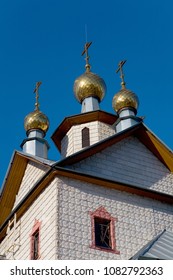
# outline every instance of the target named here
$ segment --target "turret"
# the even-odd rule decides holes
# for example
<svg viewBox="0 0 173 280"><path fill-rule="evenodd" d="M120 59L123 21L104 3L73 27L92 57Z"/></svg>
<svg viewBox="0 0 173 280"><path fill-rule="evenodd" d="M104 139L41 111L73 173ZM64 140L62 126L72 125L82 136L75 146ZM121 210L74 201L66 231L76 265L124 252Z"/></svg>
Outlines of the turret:
<svg viewBox="0 0 173 280"><path fill-rule="evenodd" d="M43 158L47 158L47 154L48 152L49 146L47 142L44 138L49 127L49 121L46 115L42 113L39 109L39 105L38 101L39 97L39 93L38 91L41 84L41 82L37 82L36 85L36 89L35 87L34 93L36 93L36 97L35 110L27 115L25 118L24 123L24 127L26 131L27 138L22 142L21 147L25 153L32 154L30 155L38 156Z"/></svg>

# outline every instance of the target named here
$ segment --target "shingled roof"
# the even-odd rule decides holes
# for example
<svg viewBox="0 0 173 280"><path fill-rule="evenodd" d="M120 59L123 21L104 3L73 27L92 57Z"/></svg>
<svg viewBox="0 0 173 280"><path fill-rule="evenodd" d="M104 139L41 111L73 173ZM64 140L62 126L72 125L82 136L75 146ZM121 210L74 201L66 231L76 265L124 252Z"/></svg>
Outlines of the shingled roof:
<svg viewBox="0 0 173 280"><path fill-rule="evenodd" d="M135 260L137 259L140 260L154 259L157 260L172 260L173 258L173 232L165 230L158 235L148 243L136 254L130 259Z"/></svg>

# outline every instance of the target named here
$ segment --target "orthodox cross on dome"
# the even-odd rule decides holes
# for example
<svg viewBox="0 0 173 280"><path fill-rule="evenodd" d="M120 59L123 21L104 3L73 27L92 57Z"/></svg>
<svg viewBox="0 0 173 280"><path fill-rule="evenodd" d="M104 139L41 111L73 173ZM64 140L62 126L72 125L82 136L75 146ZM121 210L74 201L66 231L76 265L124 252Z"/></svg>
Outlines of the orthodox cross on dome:
<svg viewBox="0 0 173 280"><path fill-rule="evenodd" d="M120 75L122 88L125 88L125 84L124 77L123 67L127 60L122 60L124 61L120 61L118 65L118 70L117 68L116 72L117 74L120 70Z"/></svg>
<svg viewBox="0 0 173 280"><path fill-rule="evenodd" d="M40 105L38 101L39 99L39 88L42 83L41 80L40 82L36 82L36 86L34 90L34 93L36 93L36 97L35 110L39 110L39 107Z"/></svg>
<svg viewBox="0 0 173 280"><path fill-rule="evenodd" d="M86 59L86 66L85 64L86 71L89 71L91 67L89 63L89 57L90 59L88 52L89 47L91 46L92 42L86 42L84 48L83 52L82 53L82 57L85 53L86 55L85 61Z"/></svg>

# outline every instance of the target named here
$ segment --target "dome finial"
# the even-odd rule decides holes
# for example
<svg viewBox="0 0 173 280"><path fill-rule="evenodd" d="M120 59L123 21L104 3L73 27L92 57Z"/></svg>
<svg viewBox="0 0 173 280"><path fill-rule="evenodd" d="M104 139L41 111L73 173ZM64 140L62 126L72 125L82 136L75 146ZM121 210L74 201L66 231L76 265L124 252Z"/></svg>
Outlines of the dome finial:
<svg viewBox="0 0 173 280"><path fill-rule="evenodd" d="M36 93L36 98L35 107L34 111L30 113L25 117L24 122L24 127L26 131L27 137L28 138L22 141L21 147L25 153L28 153L34 156L42 157L43 158L47 158L47 154L49 147L48 143L47 142L44 138L48 129L49 129L49 121L48 117L39 110L39 101L38 103L39 95L39 88L42 82L37 82L34 91L35 95Z"/></svg>
<svg viewBox="0 0 173 280"><path fill-rule="evenodd" d="M86 63L85 67L86 69L85 73L80 76L75 80L73 89L76 98L82 105L82 113L88 111L92 108L92 110L98 110L99 108L99 104L104 97L106 92L106 85L103 79L96 74L95 74L90 71L91 65L90 67L89 60L88 49L92 43L93 42L85 43L85 47L83 53L82 51L82 55L86 54ZM90 108L90 109L87 108L91 107Z"/></svg>
<svg viewBox="0 0 173 280"><path fill-rule="evenodd" d="M39 99L39 88L42 83L41 81L37 82L36 81L36 86L34 90L34 93L36 93L36 100L35 107L35 111L39 110L40 105L38 101Z"/></svg>
<svg viewBox="0 0 173 280"><path fill-rule="evenodd" d="M116 71L117 74L120 70L121 86L122 86L121 90L118 93L114 95L112 104L114 109L118 114L123 110L130 108L130 110L134 111L136 116L139 101L137 95L130 90L125 87L125 83L126 84L124 80L123 66L126 62L128 60L122 60L124 61L120 61L118 65L118 69Z"/></svg>
<svg viewBox="0 0 173 280"><path fill-rule="evenodd" d="M43 82L38 82L37 81L36 86L34 90L34 93L36 93L36 98L35 107L34 111L30 113L25 117L24 124L25 129L27 133L31 130L41 130L45 133L46 133L49 127L49 122L48 117L39 110L39 101L38 103L39 95L39 88L42 83Z"/></svg>
<svg viewBox="0 0 173 280"><path fill-rule="evenodd" d="M120 61L118 65L118 69L116 71L117 74L120 70L121 85L123 90L124 88L125 90L125 83L126 85L124 78L123 66L126 62L128 60L122 60L124 61Z"/></svg>
<svg viewBox="0 0 173 280"><path fill-rule="evenodd" d="M83 52L82 53L82 57L85 53L86 55L85 59L86 61L86 66L85 64L86 72L90 72L91 65L89 63L89 57L90 59L88 52L88 48L91 46L92 42L86 42L84 48Z"/></svg>

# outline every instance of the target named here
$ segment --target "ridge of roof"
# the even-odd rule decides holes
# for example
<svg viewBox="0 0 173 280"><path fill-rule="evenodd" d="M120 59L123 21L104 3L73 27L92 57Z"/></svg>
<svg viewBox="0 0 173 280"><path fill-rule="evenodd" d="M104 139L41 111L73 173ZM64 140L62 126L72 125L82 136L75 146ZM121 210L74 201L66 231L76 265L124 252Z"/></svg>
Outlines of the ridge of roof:
<svg viewBox="0 0 173 280"><path fill-rule="evenodd" d="M31 160L33 160L43 164L51 166L55 164L56 162L57 161L47 159L45 158L40 157L36 156L20 151L18 151L16 150L17 153Z"/></svg>
<svg viewBox="0 0 173 280"><path fill-rule="evenodd" d="M105 145L109 142L111 142L110 145L120 141L126 137L123 136L127 135L128 136L139 127L141 126L142 122L142 120L140 123L136 124L131 127L124 130L106 138L100 141L95 143L90 146L83 149L68 156L57 162L57 165L60 166L64 166L75 159L81 158L79 159L81 160L102 150L108 145ZM117 139L119 141L113 141Z"/></svg>
<svg viewBox="0 0 173 280"><path fill-rule="evenodd" d="M152 131L148 129L148 127L143 124L142 120L138 123L124 130L106 138L94 144L64 158L58 161L57 164L59 166L63 166L70 165L72 164L80 161L101 151L107 147L112 145L128 137L129 136L133 135L139 139L161 162L172 172L173 172L173 153Z"/></svg>
<svg viewBox="0 0 173 280"><path fill-rule="evenodd" d="M5 217L9 214L11 210L15 200L15 196L18 191L24 175L28 161L32 161L40 164L46 166L49 171L51 168L55 163L55 162L45 159L33 156L29 154L15 150L12 155L7 171L2 184L0 199L0 212L2 213L0 217L0 224L4 218ZM13 191L10 191L11 186L13 186Z"/></svg>
<svg viewBox="0 0 173 280"><path fill-rule="evenodd" d="M167 148L172 154L173 152L173 150L169 147L155 134L147 125L143 123L143 125L146 129L147 130L158 140L161 144L165 146L165 148Z"/></svg>
<svg viewBox="0 0 173 280"><path fill-rule="evenodd" d="M56 163L58 162L56 161L54 161L46 159L36 156L34 156L24 152L16 150L13 151L9 164L8 165L8 166L4 179L2 183L0 194L1 196L3 189L4 185L7 179L9 172L14 161L15 155L17 155L21 156L26 159L43 164L43 165L52 166Z"/></svg>

